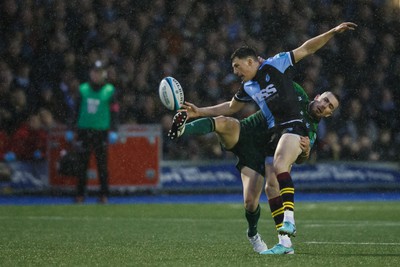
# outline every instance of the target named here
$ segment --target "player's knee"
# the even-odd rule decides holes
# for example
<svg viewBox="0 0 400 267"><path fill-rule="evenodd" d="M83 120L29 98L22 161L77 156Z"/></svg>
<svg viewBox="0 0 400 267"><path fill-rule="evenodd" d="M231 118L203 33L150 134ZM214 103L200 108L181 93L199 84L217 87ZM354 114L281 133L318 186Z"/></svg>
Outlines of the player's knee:
<svg viewBox="0 0 400 267"><path fill-rule="evenodd" d="M270 199L280 196L280 191L279 184L276 182L268 182L268 180L265 186L265 192L269 200Z"/></svg>
<svg viewBox="0 0 400 267"><path fill-rule="evenodd" d="M246 199L244 201L244 208L248 211L252 212L256 210L258 206L259 203L258 202L255 198L251 197L246 197Z"/></svg>
<svg viewBox="0 0 400 267"><path fill-rule="evenodd" d="M279 156L275 158L274 161L273 165L275 173L278 174L284 172L288 172L290 164L287 163L283 157L279 157Z"/></svg>
<svg viewBox="0 0 400 267"><path fill-rule="evenodd" d="M265 190L270 190L277 187L277 182L269 180L267 180L265 186Z"/></svg>
<svg viewBox="0 0 400 267"><path fill-rule="evenodd" d="M233 131L239 127L240 127L240 125L238 121L236 119L228 117L222 116L220 116L215 118L215 127L217 132L219 132L223 133Z"/></svg>

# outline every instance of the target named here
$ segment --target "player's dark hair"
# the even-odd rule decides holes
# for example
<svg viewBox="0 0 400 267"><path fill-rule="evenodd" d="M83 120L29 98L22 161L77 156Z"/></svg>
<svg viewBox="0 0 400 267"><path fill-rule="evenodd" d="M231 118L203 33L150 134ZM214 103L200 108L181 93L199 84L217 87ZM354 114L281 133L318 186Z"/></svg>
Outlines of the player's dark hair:
<svg viewBox="0 0 400 267"><path fill-rule="evenodd" d="M340 105L341 99L340 101L340 96L338 94L331 91L326 91L329 92L334 95L334 96L338 102L338 107Z"/></svg>
<svg viewBox="0 0 400 267"><path fill-rule="evenodd" d="M235 50L231 56L231 60L232 62L234 58L245 59L243 58L251 57L257 60L257 55L256 50L248 46L243 46Z"/></svg>

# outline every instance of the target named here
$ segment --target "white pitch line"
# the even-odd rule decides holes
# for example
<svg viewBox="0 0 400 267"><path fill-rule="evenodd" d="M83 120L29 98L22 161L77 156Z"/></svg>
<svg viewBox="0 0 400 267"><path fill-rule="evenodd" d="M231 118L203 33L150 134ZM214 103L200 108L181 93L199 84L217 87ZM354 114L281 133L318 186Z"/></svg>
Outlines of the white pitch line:
<svg viewBox="0 0 400 267"><path fill-rule="evenodd" d="M308 224L302 224L301 227L311 228L326 227L346 227L350 226L355 227L376 227L380 226L393 227L400 227L400 222L376 222L372 223L372 222L355 223L351 222L346 222L348 223L324 223L318 224L314 223Z"/></svg>
<svg viewBox="0 0 400 267"><path fill-rule="evenodd" d="M126 217L91 217L85 216L81 217L67 216L69 217L55 216L0 216L0 221L3 220L36 220L59 221L89 221L93 220L98 221L102 220L103 221L153 221L176 222L201 222L199 221L206 222L210 222L219 221L227 223L234 223L243 222L243 219L235 219L213 218L160 218Z"/></svg>
<svg viewBox="0 0 400 267"><path fill-rule="evenodd" d="M307 241L301 243L310 244L325 244L342 245L376 245L395 246L400 246L400 243L393 243L369 242L331 242L313 241Z"/></svg>

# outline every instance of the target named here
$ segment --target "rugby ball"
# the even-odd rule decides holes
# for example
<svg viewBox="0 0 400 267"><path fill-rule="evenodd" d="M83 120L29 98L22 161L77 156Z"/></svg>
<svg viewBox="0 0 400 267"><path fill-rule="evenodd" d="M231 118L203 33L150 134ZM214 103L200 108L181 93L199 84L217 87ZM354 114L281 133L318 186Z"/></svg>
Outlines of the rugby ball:
<svg viewBox="0 0 400 267"><path fill-rule="evenodd" d="M173 111L179 110L184 102L184 93L182 87L178 81L175 78L171 77L166 77L161 80L161 81L159 85L159 96L161 101L166 108L170 110L175 110Z"/></svg>

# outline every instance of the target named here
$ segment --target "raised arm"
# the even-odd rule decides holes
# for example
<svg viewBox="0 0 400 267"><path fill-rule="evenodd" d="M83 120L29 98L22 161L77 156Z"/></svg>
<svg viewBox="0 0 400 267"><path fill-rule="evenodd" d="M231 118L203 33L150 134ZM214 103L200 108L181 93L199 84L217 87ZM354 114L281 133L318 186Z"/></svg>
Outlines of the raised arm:
<svg viewBox="0 0 400 267"><path fill-rule="evenodd" d="M239 102L232 98L232 100L219 104L213 106L203 107L200 108L193 104L189 102L185 101L185 104L181 107L186 110L187 110L188 116L190 118L203 117L207 117L223 115L231 115L239 111L244 107L245 103Z"/></svg>
<svg viewBox="0 0 400 267"><path fill-rule="evenodd" d="M295 61L294 63L298 62L305 57L314 53L322 47L337 33L341 33L348 30L353 30L358 26L354 23L350 22L344 22L328 31L322 34L308 40L299 47L293 50L294 57Z"/></svg>

